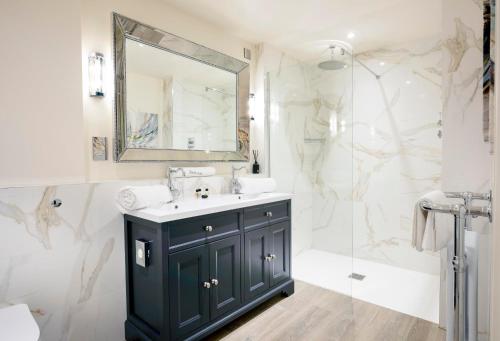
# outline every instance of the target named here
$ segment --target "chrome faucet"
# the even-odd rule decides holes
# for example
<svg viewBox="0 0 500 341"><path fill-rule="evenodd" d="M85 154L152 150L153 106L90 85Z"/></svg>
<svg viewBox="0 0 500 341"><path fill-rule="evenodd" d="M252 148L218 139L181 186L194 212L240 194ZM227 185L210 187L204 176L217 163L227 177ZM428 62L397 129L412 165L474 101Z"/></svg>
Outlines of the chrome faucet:
<svg viewBox="0 0 500 341"><path fill-rule="evenodd" d="M232 170L231 189L231 193L234 194L240 194L241 189L241 185L235 176L237 171L244 169L246 166L237 167L233 166L232 165Z"/></svg>
<svg viewBox="0 0 500 341"><path fill-rule="evenodd" d="M172 194L173 201L176 201L179 197L181 193L179 189L176 187L173 179L173 175L178 173L180 172L184 178L185 176L185 172L183 168L179 167L169 167L168 170L168 186Z"/></svg>

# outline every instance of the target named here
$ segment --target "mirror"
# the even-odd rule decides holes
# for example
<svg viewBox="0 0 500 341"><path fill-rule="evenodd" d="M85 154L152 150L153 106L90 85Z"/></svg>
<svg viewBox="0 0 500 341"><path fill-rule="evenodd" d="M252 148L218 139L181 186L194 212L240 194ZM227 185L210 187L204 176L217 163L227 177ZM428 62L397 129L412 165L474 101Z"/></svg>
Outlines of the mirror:
<svg viewBox="0 0 500 341"><path fill-rule="evenodd" d="M248 109L249 87L249 68L248 64L231 57L114 13L116 112L116 137L115 160L120 161L160 161L164 160L185 161L247 161L249 152L249 126Z"/></svg>

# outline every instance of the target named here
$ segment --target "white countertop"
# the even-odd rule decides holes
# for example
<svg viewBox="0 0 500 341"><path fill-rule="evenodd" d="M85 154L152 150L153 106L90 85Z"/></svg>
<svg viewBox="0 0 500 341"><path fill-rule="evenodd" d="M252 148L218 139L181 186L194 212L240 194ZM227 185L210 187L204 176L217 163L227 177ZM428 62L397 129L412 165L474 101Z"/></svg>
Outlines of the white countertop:
<svg viewBox="0 0 500 341"><path fill-rule="evenodd" d="M286 193L263 193L254 195L238 194L233 194L213 195L206 199L198 199L180 200L172 203L166 204L159 208L148 208L135 211L125 212L126 214L155 222L160 223L199 216L252 206L291 199L294 194Z"/></svg>

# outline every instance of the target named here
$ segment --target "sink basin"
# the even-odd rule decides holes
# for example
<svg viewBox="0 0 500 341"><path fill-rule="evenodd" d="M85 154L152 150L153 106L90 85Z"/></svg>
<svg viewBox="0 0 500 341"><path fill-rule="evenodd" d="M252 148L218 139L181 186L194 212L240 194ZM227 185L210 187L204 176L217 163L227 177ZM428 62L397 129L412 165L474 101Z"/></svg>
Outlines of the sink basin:
<svg viewBox="0 0 500 341"><path fill-rule="evenodd" d="M130 215L160 223L165 222L219 212L227 210L235 209L277 201L291 199L292 195L287 193L263 193L259 194L231 194L213 195L206 199L193 199L181 200L163 205L159 208L148 208L128 213Z"/></svg>

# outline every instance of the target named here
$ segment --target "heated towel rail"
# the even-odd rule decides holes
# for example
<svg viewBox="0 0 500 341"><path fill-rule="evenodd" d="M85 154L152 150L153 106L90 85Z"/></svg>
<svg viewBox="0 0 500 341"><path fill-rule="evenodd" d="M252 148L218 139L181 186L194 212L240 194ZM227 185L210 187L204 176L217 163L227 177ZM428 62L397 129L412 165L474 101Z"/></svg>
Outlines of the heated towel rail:
<svg viewBox="0 0 500 341"><path fill-rule="evenodd" d="M453 283L453 305L448 304L448 307L453 307L447 313L453 315L452 319L448 318L447 333L447 341L468 341L466 335L466 321L465 317L466 297L466 273L467 269L465 255L465 231L472 228L471 222L472 218L481 217L487 217L491 223L492 219L491 197L491 191L487 193L459 192L444 192L448 198L462 199L463 203L447 205L438 204L424 199L419 202L420 208L424 210L450 214L454 215L454 227L453 240L454 244L453 257L451 260L454 274ZM488 201L487 206L476 206L472 204L476 200Z"/></svg>

